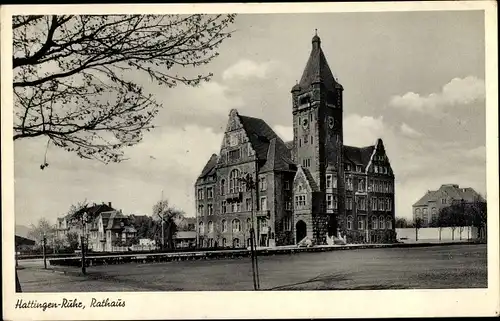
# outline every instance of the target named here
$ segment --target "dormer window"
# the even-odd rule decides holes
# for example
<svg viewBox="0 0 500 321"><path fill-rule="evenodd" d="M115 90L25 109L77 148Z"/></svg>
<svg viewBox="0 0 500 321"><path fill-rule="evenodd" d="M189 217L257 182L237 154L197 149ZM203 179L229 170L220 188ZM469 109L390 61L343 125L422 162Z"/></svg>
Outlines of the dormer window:
<svg viewBox="0 0 500 321"><path fill-rule="evenodd" d="M362 172L362 166L361 165L357 165L356 167L356 171L358 172Z"/></svg>

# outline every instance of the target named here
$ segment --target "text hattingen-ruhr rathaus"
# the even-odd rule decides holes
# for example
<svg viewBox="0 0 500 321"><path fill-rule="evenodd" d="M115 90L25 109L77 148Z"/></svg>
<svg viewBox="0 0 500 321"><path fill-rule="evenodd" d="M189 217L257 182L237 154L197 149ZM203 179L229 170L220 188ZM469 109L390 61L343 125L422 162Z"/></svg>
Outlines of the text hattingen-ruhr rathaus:
<svg viewBox="0 0 500 321"><path fill-rule="evenodd" d="M195 184L197 219L197 240L200 247L246 247L250 245L249 230L254 223L258 246L276 246L296 244L307 237L317 244L331 244L339 238L349 243L386 243L395 241L394 220L394 176L382 140L374 138L375 145L364 147L351 147L343 144L343 88L333 76L321 47L321 40L316 34L312 40L312 49L300 82L292 87L293 141L284 142L263 119L240 115L235 109L231 110L219 155L213 154L203 169ZM250 174L256 182L255 188L246 187L240 179ZM254 209L254 220L250 219Z"/></svg>

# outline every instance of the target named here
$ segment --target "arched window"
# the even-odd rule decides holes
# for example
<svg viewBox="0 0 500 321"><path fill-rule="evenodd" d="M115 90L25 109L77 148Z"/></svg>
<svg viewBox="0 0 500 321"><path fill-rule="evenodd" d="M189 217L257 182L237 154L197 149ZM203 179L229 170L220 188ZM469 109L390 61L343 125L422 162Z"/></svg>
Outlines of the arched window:
<svg viewBox="0 0 500 321"><path fill-rule="evenodd" d="M232 222L232 228L233 232L240 232L241 230L241 224L239 220L238 219L234 219Z"/></svg>
<svg viewBox="0 0 500 321"><path fill-rule="evenodd" d="M436 215L437 214L437 210L436 207L433 207L431 211L432 215Z"/></svg>
<svg viewBox="0 0 500 321"><path fill-rule="evenodd" d="M250 217L249 219L248 217L246 221L247 231L251 231L250 230L252 226Z"/></svg>
<svg viewBox="0 0 500 321"><path fill-rule="evenodd" d="M204 224L205 223L201 222L199 224L199 233L203 234L204 232Z"/></svg>
<svg viewBox="0 0 500 321"><path fill-rule="evenodd" d="M222 241L222 247L226 247L227 246L227 242L226 238L223 238Z"/></svg>
<svg viewBox="0 0 500 321"><path fill-rule="evenodd" d="M222 232L227 232L227 222L224 218L224 220L222 220Z"/></svg>
<svg viewBox="0 0 500 321"><path fill-rule="evenodd" d="M374 230L378 229L378 222L377 217L372 217L372 229Z"/></svg>
<svg viewBox="0 0 500 321"><path fill-rule="evenodd" d="M240 242L239 238L234 238L233 241L233 247L235 248L239 248L240 246Z"/></svg>
<svg viewBox="0 0 500 321"><path fill-rule="evenodd" d="M238 169L233 169L230 173L229 189L229 193L236 193L240 191L240 183L239 178L240 174Z"/></svg>
<svg viewBox="0 0 500 321"><path fill-rule="evenodd" d="M210 221L208 223L208 233L213 233L213 223L214 222Z"/></svg>
<svg viewBox="0 0 500 321"><path fill-rule="evenodd" d="M415 210L415 214L418 215L422 214L421 213L421 209L420 208L416 208Z"/></svg>
<svg viewBox="0 0 500 321"><path fill-rule="evenodd" d="M392 229L392 218L388 217L390 218L387 218L387 229Z"/></svg>
<svg viewBox="0 0 500 321"><path fill-rule="evenodd" d="M222 179L220 183L220 195L224 195L225 193L226 188L226 184L225 179Z"/></svg>
<svg viewBox="0 0 500 321"><path fill-rule="evenodd" d="M385 229L385 224L384 217L382 216L380 216L379 221L379 228L381 229Z"/></svg>
<svg viewBox="0 0 500 321"><path fill-rule="evenodd" d="M358 217L358 230L363 230L365 229L364 224L365 226L365 221L363 217L359 216Z"/></svg>
<svg viewBox="0 0 500 321"><path fill-rule="evenodd" d="M353 218L352 216L348 216L347 219L347 228L348 230L352 230L353 228Z"/></svg>

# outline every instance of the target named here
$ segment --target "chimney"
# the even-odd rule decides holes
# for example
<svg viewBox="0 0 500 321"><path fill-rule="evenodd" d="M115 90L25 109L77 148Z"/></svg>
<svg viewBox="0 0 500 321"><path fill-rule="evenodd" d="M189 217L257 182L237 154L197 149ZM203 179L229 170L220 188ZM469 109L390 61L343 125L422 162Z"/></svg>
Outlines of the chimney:
<svg viewBox="0 0 500 321"><path fill-rule="evenodd" d="M112 202L108 202L108 205L111 209L112 207Z"/></svg>

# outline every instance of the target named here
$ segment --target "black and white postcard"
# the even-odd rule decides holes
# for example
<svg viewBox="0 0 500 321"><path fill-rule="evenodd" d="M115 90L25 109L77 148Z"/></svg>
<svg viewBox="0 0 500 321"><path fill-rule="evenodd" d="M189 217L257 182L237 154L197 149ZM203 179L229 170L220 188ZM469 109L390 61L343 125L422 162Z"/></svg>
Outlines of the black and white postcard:
<svg viewBox="0 0 500 321"><path fill-rule="evenodd" d="M499 316L498 108L496 3L491 1L428 2L146 5L3 6L1 10L2 94L2 182L3 316L7 320L261 318Z"/></svg>

